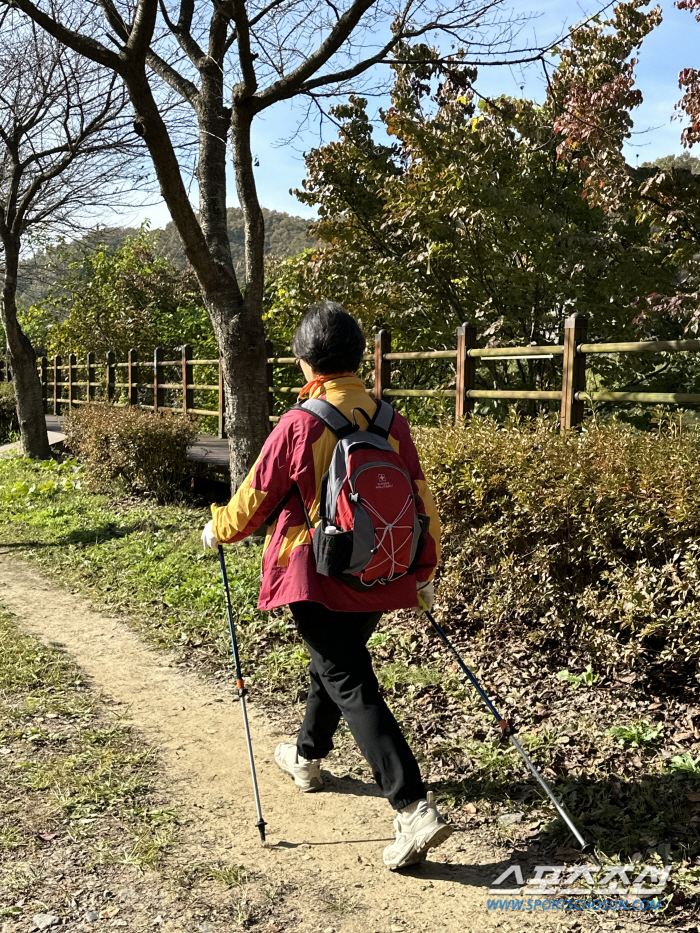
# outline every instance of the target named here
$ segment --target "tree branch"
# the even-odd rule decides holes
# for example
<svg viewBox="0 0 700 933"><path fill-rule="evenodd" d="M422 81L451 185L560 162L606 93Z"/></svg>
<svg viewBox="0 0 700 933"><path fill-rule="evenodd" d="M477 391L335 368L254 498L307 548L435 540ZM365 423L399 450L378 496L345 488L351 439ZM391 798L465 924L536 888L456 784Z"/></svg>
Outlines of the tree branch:
<svg viewBox="0 0 700 933"><path fill-rule="evenodd" d="M238 52L243 81L234 89L234 99L248 98L254 94L257 88L257 78L254 66L254 57L251 52L250 37L250 26L247 16L245 0L232 0L233 16L236 26L236 31L238 38Z"/></svg>
<svg viewBox="0 0 700 933"><path fill-rule="evenodd" d="M199 90L193 82L183 76L171 65L153 51L149 51L146 57L146 62L151 69L185 100L195 109L199 96Z"/></svg>
<svg viewBox="0 0 700 933"><path fill-rule="evenodd" d="M131 53L128 57L145 62L153 36L158 10L158 0L138 0L138 4L136 9L127 44L127 54Z"/></svg>
<svg viewBox="0 0 700 933"><path fill-rule="evenodd" d="M364 14L374 4L375 0L355 0L346 12L342 15L326 38L306 60L289 74L285 76L254 96L255 111L259 111L276 102L293 96L304 83L337 52L350 35Z"/></svg>
<svg viewBox="0 0 700 933"><path fill-rule="evenodd" d="M182 49L195 66L199 68L207 55L191 34L191 28L194 10L194 0L183 0L180 6L179 18L176 24L171 21L167 13L164 0L158 0L162 16L170 32L174 35Z"/></svg>
<svg viewBox="0 0 700 933"><path fill-rule="evenodd" d="M91 37L67 28L42 11L30 0L0 0L0 5L10 8L15 7L20 10L50 35L61 43L93 61L121 74L124 64L122 57Z"/></svg>

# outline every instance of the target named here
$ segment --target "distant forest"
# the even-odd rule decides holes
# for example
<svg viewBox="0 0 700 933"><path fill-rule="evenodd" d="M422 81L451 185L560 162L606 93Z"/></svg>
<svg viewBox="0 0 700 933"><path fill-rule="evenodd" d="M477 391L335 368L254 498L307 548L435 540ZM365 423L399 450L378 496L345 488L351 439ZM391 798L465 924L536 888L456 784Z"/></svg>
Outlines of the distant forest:
<svg viewBox="0 0 700 933"><path fill-rule="evenodd" d="M135 234L137 230L132 227L109 227L92 231L71 243L63 250L37 251L34 256L22 262L20 266L18 289L18 300L22 306L27 307L43 299L51 286L64 274L73 255L78 255L80 248L90 248L103 244L111 248L120 244L126 236ZM263 208L265 228L265 254L272 256L287 256L294 255L317 242L306 234L311 221L300 217ZM241 208L229 208L227 212L227 224L232 256L237 272L242 273L244 262L244 228ZM162 230L157 230L160 250L179 270L187 267L187 261L175 225L171 222Z"/></svg>

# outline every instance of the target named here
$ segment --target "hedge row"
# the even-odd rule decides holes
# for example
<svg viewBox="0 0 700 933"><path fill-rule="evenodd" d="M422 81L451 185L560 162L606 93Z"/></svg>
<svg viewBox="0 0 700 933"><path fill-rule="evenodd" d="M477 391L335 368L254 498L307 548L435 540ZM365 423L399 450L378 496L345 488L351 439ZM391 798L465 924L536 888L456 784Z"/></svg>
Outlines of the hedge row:
<svg viewBox="0 0 700 933"><path fill-rule="evenodd" d="M422 429L418 433L419 450L444 523L444 554L440 590L444 606L459 625L490 639L521 639L533 645L574 640L587 654L611 666L639 664L698 670L700 662L700 435L680 420L666 419L654 432L643 432L613 423L561 435L552 421L498 423L489 418L474 418L465 428Z"/></svg>
<svg viewBox="0 0 700 933"><path fill-rule="evenodd" d="M612 666L657 665L678 671L700 670L700 433L676 418L660 418L657 431L643 432L615 422L561 435L552 419L500 422L476 416L463 427L421 428L415 434L428 481L434 491L444 526L444 554L440 574L440 606L464 630L491 640L519 639L532 645L561 646L567 656L572 643L601 664ZM94 404L71 413L66 423L69 447L84 463L93 486L120 478L132 492L147 492L164 501L173 495L186 471L185 451L198 432L194 421L168 413L156 416L138 409Z"/></svg>

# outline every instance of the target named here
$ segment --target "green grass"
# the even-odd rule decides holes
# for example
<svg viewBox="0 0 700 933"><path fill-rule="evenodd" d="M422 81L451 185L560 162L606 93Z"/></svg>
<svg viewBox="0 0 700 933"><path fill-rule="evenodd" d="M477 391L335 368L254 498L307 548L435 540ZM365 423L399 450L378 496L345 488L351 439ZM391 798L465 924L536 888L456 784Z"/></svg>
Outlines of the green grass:
<svg viewBox="0 0 700 933"><path fill-rule="evenodd" d="M395 661L383 666L379 672L380 683L386 690L392 690L398 685L430 686L440 684L444 678L444 674L436 668L417 666L409 666L401 661Z"/></svg>
<svg viewBox="0 0 700 933"><path fill-rule="evenodd" d="M700 756L694 758L689 752L684 754L672 757L667 768L672 773L700 778Z"/></svg>
<svg viewBox="0 0 700 933"><path fill-rule="evenodd" d="M560 680L569 684L573 690L581 686L593 686L599 679L599 674L593 672L591 664L588 664L585 670L579 674L574 674L566 670L559 671L556 676Z"/></svg>
<svg viewBox="0 0 700 933"><path fill-rule="evenodd" d="M232 864L234 865L218 865L208 868L203 875L204 878L210 878L230 888L244 886L248 881L248 874L246 870L243 866Z"/></svg>
<svg viewBox="0 0 700 933"><path fill-rule="evenodd" d="M79 670L60 649L46 647L18 630L11 615L0 608L0 745L3 751L3 767L0 771L0 849L3 853L0 884L22 889L33 859L39 862L42 843L56 839L83 843L92 862L122 862L143 867L156 867L162 851L170 845L177 821L176 813L154 806L152 791L156 768L155 753L134 737L130 729L104 711L100 701L84 686Z"/></svg>
<svg viewBox="0 0 700 933"><path fill-rule="evenodd" d="M127 615L153 644L180 650L183 661L196 651L199 661L231 670L231 652L219 566L214 553L202 553L200 535L209 511L184 505L166 506L93 494L82 488L80 468L75 464L37 463L15 455L0 460L0 542L92 599L97 606ZM260 572L261 545L245 543L226 548L231 591L240 649L247 662L246 678L271 697L286 687L291 693L300 686L307 658L288 629L283 614L256 611Z"/></svg>

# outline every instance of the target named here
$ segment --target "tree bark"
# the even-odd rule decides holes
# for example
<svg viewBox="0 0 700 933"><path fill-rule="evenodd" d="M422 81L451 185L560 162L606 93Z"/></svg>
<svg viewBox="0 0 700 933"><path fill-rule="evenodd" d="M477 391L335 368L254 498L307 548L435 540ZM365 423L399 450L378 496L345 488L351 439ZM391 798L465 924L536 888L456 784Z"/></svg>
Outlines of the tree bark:
<svg viewBox="0 0 700 933"><path fill-rule="evenodd" d="M260 314L246 307L245 301L237 300L223 289L216 294L204 293L204 301L212 321L219 346L225 398L225 421L229 442L231 487L234 492L252 467L269 432L269 417L267 395L265 335Z"/></svg>
<svg viewBox="0 0 700 933"><path fill-rule="evenodd" d="M30 341L23 332L17 318L16 294L19 251L17 244L5 241L4 246L5 271L2 290L2 320L6 335L9 358L13 376L17 412L24 455L34 458L45 460L51 457L43 405L42 388L37 369L37 358Z"/></svg>

